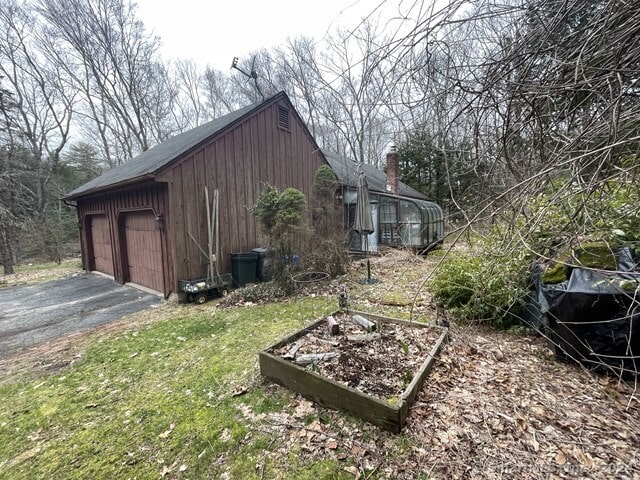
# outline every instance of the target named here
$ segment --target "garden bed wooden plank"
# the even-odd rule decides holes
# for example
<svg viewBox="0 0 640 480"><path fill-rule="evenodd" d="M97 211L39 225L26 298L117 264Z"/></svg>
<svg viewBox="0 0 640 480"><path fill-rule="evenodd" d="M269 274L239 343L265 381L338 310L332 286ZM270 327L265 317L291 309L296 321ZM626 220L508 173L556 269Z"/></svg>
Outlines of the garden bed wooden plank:
<svg viewBox="0 0 640 480"><path fill-rule="evenodd" d="M418 371L402 396L398 405L400 409L400 423L403 425L408 415L409 410L428 376L431 371L440 352L448 338L448 329L445 329L442 333L430 352L427 358Z"/></svg>
<svg viewBox="0 0 640 480"><path fill-rule="evenodd" d="M362 418L362 414L366 412L366 420L390 430L399 432L399 408L388 403L364 394L354 389L312 372L306 370L292 363L263 351L259 355L261 375L304 396L325 407L344 410Z"/></svg>
<svg viewBox="0 0 640 480"><path fill-rule="evenodd" d="M393 432L400 432L406 420L410 407L432 368L437 356L447 339L448 329L426 324L359 312L350 311L377 323L393 323L418 328L436 328L442 331L437 341L407 387L399 398L396 405L367 394L302 367L271 353L300 339L326 320L322 318L305 328L292 334L263 351L259 355L260 371L263 376L304 396L325 407L347 411L356 416ZM337 315L338 311L331 315Z"/></svg>

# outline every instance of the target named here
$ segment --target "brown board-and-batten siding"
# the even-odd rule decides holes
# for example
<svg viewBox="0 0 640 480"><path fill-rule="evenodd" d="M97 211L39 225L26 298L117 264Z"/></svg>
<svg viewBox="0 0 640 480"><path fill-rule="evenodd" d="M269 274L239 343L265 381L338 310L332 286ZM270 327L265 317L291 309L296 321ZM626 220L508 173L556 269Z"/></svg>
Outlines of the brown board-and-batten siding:
<svg viewBox="0 0 640 480"><path fill-rule="evenodd" d="M171 256L167 254L171 249L169 235L167 235L166 226L170 220L167 190L167 186L161 182L147 185L118 190L77 200L78 213L82 228L86 233L81 236L84 263L83 267L88 270L96 270L112 274L115 280L122 283L134 282L159 292L166 296L172 291L174 282ZM95 242L93 236L96 219L100 225L109 222L108 240L111 250L111 272L104 264L96 265ZM105 246L107 242L105 238L101 243ZM127 226L131 232L127 234ZM104 233L102 226L99 230Z"/></svg>
<svg viewBox="0 0 640 480"><path fill-rule="evenodd" d="M216 188L219 192L219 268L222 274L231 270L230 254L249 251L263 243L253 210L259 192L268 184L281 189L293 187L311 196L314 173L325 161L315 142L301 120L284 97L275 102L268 102L248 116L243 118L174 162L155 178L169 183L169 196L172 210L171 227L173 234L173 257L176 262L173 288L177 289L177 279L192 279L205 276L207 260L198 246L207 249L207 224L204 187L207 187L211 196ZM285 109L288 115L288 125L282 125L282 115Z"/></svg>

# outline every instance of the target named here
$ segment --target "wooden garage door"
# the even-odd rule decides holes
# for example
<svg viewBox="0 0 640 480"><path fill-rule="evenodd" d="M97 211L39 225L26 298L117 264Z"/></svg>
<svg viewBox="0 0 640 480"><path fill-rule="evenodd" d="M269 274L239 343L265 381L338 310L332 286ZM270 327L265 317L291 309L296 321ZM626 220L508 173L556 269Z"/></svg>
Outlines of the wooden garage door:
<svg viewBox="0 0 640 480"><path fill-rule="evenodd" d="M126 250L128 265L128 281L142 285L162 293L164 292L163 283L163 273L160 231L156 229L155 215L150 211L127 213L124 221Z"/></svg>
<svg viewBox="0 0 640 480"><path fill-rule="evenodd" d="M112 275L114 274L111 241L109 225L106 215L94 215L90 217L90 221L92 248L92 261L90 267L93 270Z"/></svg>

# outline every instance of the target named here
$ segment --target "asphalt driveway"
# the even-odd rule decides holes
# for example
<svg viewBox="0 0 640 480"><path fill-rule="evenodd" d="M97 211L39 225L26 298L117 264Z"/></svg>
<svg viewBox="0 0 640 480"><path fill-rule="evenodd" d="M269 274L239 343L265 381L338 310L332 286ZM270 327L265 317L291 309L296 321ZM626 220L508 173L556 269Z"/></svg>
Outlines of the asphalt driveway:
<svg viewBox="0 0 640 480"><path fill-rule="evenodd" d="M117 283L110 279L96 274L82 274L67 278L33 285L0 289L0 358L8 356L19 350L35 346L44 342L98 326L119 319L128 314L143 310L151 306L160 304L164 301L157 296Z"/></svg>

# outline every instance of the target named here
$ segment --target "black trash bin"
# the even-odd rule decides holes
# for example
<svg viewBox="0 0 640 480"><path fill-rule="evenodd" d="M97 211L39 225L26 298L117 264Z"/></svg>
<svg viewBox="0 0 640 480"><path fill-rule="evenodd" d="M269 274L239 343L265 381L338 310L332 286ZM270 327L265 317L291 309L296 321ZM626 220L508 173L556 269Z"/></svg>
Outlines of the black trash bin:
<svg viewBox="0 0 640 480"><path fill-rule="evenodd" d="M248 253L231 253L232 273L233 280L236 287L242 287L249 283L255 282L256 276L258 254L254 252Z"/></svg>
<svg viewBox="0 0 640 480"><path fill-rule="evenodd" d="M258 280L262 282L267 282L273 279L273 251L267 248L262 247L258 247L251 250L258 255L257 261L257 265L256 274Z"/></svg>

